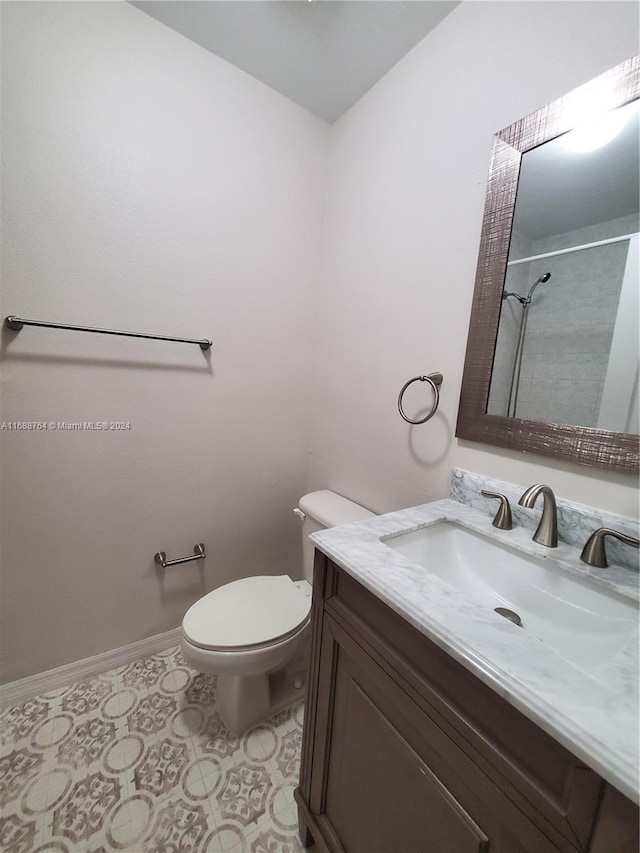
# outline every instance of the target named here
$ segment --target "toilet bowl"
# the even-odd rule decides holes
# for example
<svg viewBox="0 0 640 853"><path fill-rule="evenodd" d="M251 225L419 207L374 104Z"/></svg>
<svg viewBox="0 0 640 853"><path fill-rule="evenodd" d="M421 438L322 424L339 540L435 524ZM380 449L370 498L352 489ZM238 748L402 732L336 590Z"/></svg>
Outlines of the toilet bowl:
<svg viewBox="0 0 640 853"><path fill-rule="evenodd" d="M302 694L307 665L313 567L313 547L308 538L310 533L329 527L370 517L375 514L328 489L304 495L295 511L302 518L304 580L294 581L287 575L248 577L223 585L195 602L185 615L182 625L182 649L186 660L196 671L217 675L216 707L227 728L234 733L242 732L287 706Z"/></svg>

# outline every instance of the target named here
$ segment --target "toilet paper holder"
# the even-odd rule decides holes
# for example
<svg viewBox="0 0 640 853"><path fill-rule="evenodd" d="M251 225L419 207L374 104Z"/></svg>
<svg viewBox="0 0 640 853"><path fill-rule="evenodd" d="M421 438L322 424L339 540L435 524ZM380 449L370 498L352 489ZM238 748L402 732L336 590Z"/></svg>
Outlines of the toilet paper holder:
<svg viewBox="0 0 640 853"><path fill-rule="evenodd" d="M203 543L199 543L194 546L194 556L189 556L172 560L166 560L166 553L161 551L156 553L153 558L157 564L163 568L175 565L202 559L206 558L205 546Z"/></svg>

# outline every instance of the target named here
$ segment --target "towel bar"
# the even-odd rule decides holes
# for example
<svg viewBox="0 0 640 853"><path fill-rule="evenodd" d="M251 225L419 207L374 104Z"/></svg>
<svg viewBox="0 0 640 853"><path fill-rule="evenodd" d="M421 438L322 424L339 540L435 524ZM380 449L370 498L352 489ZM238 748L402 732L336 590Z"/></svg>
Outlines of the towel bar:
<svg viewBox="0 0 640 853"><path fill-rule="evenodd" d="M132 337L173 342L181 342L199 345L203 351L207 350L213 345L209 339L192 339L188 338L158 335L117 330L113 330L82 326L23 319L13 315L7 315L4 320L5 326L14 331L20 331L25 325L33 326L111 335Z"/></svg>

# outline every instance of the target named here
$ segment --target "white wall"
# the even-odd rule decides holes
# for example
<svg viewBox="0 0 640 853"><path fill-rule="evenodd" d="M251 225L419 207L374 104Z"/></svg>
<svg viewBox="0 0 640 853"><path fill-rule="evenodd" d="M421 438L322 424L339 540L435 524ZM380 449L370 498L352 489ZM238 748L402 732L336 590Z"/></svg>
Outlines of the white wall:
<svg viewBox="0 0 640 853"><path fill-rule="evenodd" d="M206 590L243 575L300 570L299 524L290 511L306 488L310 389L311 292L318 288L328 132L326 123L128 5L109 3L2 3L3 33L2 164L4 228L2 314L214 339L214 348L206 358L198 347L32 329L2 334L2 421L131 421L128 432L2 432L2 646L5 681L101 652L177 626L187 606ZM189 554L199 540L207 544L207 561L167 570L162 582L152 562L155 551L165 550L169 558Z"/></svg>
<svg viewBox="0 0 640 853"><path fill-rule="evenodd" d="M330 487L381 512L447 495L451 466L459 466L524 485L547 481L561 496L632 516L637 512L638 491L635 479L455 439L454 434L478 249L492 134L636 53L638 41L637 4L608 2L464 2L332 127L332 147L322 294L317 303L319 329L310 486ZM444 374L439 414L425 426L409 427L395 409L398 391L407 378L438 369ZM429 398L424 387L418 385L406 408Z"/></svg>

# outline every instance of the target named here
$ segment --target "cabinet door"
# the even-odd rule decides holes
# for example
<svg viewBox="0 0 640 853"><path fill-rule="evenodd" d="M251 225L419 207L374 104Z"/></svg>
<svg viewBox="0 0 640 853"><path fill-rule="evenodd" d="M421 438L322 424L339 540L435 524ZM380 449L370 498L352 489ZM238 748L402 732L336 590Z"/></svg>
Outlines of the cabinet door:
<svg viewBox="0 0 640 853"><path fill-rule="evenodd" d="M611 787L607 785L599 813L590 853L637 853L640 848L640 829L638 819L638 807L617 791Z"/></svg>
<svg viewBox="0 0 640 853"><path fill-rule="evenodd" d="M348 853L389 853L427 851L431 853L487 853L488 838L400 733L397 720L389 719L388 711L363 689L361 675L340 650L336 676L332 747L330 753L326 806L326 814Z"/></svg>
<svg viewBox="0 0 640 853"><path fill-rule="evenodd" d="M456 747L444 733L332 618L325 615L323 624L318 711L329 723L318 741L310 809L326 827L325 839L330 849L352 853L548 853L557 849L514 808L501 815L499 802L489 780Z"/></svg>

